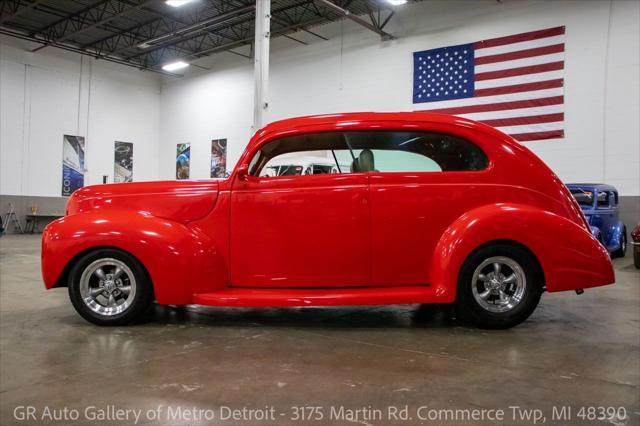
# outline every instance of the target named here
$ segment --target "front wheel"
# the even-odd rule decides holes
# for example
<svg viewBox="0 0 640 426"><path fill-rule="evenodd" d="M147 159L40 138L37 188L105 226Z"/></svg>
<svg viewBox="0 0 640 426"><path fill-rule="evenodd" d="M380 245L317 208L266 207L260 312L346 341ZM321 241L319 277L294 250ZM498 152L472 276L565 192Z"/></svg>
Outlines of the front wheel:
<svg viewBox="0 0 640 426"><path fill-rule="evenodd" d="M527 250L519 246L505 243L497 243L482 247L471 254L464 263L459 274L457 305L459 314L484 328L503 329L512 327L527 319L535 309L539 302L543 289L543 276L536 260Z"/></svg>
<svg viewBox="0 0 640 426"><path fill-rule="evenodd" d="M153 292L151 282L145 269L137 259L125 252L113 249L99 249L87 254L76 263L71 272L68 290L71 301L77 312L85 319L95 324L102 325L123 325L138 319L149 310L153 302Z"/></svg>

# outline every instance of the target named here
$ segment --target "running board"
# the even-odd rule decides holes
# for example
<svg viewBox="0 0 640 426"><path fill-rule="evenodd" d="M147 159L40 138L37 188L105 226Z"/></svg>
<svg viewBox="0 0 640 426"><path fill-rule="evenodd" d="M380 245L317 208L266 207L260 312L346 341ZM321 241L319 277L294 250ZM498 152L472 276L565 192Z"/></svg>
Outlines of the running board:
<svg viewBox="0 0 640 426"><path fill-rule="evenodd" d="M372 287L354 288L292 289L270 288L228 288L215 292L198 294L194 295L194 304L210 306L241 307L299 307L303 306L368 305L438 303L443 298L437 296L431 286L404 286L402 287Z"/></svg>

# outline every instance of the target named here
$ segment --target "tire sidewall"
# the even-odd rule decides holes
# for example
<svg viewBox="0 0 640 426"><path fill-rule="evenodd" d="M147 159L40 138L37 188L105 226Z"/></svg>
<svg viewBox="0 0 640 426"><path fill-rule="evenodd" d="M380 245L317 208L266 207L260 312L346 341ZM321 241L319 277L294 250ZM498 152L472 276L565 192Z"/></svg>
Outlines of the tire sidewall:
<svg viewBox="0 0 640 426"><path fill-rule="evenodd" d="M543 280L539 266L533 257L527 250L515 245L496 243L479 248L468 257L461 268L458 280L458 297L459 315L471 320L481 327L502 329L514 326L527 319L535 309L540 299L543 289ZM475 299L472 292L472 283L474 271L484 260L496 256L508 257L518 263L524 272L526 279L526 288L521 302L510 311L498 313L489 311L482 307Z"/></svg>
<svg viewBox="0 0 640 426"><path fill-rule="evenodd" d="M98 325L123 325L138 319L149 307L153 301L153 292L150 280L148 274L142 265L136 258L129 254L120 250L107 248L96 250L87 254L76 262L70 273L70 279L68 288L69 296L74 307L79 314L86 320ZM92 263L102 258L114 258L123 262L130 268L134 276L136 283L136 291L131 305L124 311L112 316L105 316L93 311L84 303L80 291L80 279L84 270Z"/></svg>

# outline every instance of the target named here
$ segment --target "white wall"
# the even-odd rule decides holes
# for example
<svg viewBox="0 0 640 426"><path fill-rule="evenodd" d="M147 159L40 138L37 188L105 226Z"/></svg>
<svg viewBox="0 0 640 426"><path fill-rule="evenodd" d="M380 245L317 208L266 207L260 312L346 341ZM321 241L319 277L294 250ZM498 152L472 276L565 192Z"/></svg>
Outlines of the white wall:
<svg viewBox="0 0 640 426"><path fill-rule="evenodd" d="M109 181L113 181L114 167L114 140L134 142L134 180L149 180L158 178L158 160L160 81L158 76L114 64L102 62L58 49L48 48L36 53L27 52L38 45L4 37L0 41L0 195L60 196L62 175L62 139L64 134L84 136L86 145L85 168L85 185L102 182L102 175L109 175Z"/></svg>
<svg viewBox="0 0 640 426"><path fill-rule="evenodd" d="M561 25L566 25L565 115L566 135L564 139L526 143L528 147L537 153L566 181L605 181L617 186L622 195L640 195L640 133L639 126L640 32L639 25L640 3L636 1L575 1L485 0L429 1L399 8L387 29L399 39L382 43L377 35L349 21L322 26L313 30L331 38L326 42L302 32L295 36L311 43L308 47L283 38L272 40L268 120L310 114L351 111L394 111L412 109L412 52ZM164 79L161 98L160 145L160 176L168 179L175 175L175 144L185 142L192 143L191 178L208 178L209 140L226 136L229 141L229 167L234 165L250 137L252 116L252 62L229 54L218 54L204 62L212 71L198 71L183 79Z"/></svg>

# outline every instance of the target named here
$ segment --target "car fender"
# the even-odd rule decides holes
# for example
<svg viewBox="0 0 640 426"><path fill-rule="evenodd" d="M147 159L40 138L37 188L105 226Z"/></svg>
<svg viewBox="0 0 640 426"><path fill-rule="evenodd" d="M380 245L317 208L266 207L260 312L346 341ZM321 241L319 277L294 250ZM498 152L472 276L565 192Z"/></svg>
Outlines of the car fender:
<svg viewBox="0 0 640 426"><path fill-rule="evenodd" d="M620 244L619 244L621 236L625 231L625 227L623 223L619 221L612 226L609 233L609 238L608 245L616 250L620 248Z"/></svg>
<svg viewBox="0 0 640 426"><path fill-rule="evenodd" d="M109 247L126 251L138 259L147 270L153 283L156 299L160 304L191 304L195 293L208 291L212 288L226 286L228 279L226 268L210 238L204 233L177 222L134 211L120 210L99 211L99 210L64 217L48 224L43 233L42 244L42 272L46 288L66 285L65 276L74 261L85 252L92 249Z"/></svg>
<svg viewBox="0 0 640 426"><path fill-rule="evenodd" d="M555 213L528 205L500 203L476 208L467 212L454 221L445 231L436 246L430 270L430 282L436 287L435 291L449 302L454 302L459 271L467 257L477 248L493 241L510 241L523 245L535 256L543 271L546 289L550 291L558 291L586 288L615 282L614 273L607 251L587 229Z"/></svg>

